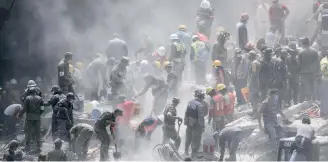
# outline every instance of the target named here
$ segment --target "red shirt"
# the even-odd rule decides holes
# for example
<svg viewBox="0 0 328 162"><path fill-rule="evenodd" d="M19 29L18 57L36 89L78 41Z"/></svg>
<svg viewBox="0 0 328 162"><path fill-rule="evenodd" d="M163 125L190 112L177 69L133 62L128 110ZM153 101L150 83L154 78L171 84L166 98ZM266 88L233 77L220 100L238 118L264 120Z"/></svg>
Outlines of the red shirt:
<svg viewBox="0 0 328 162"><path fill-rule="evenodd" d="M123 116L119 117L116 119L118 123L123 124L128 124L130 123L130 119L133 117L134 113L134 102L132 101L125 101L125 102L118 104L117 107L123 111Z"/></svg>

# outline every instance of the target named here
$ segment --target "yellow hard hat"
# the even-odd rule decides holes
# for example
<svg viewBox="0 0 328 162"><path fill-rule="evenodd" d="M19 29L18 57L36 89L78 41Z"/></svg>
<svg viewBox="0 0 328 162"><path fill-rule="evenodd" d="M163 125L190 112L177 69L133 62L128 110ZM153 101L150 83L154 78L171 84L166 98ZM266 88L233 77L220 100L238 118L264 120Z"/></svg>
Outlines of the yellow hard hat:
<svg viewBox="0 0 328 162"><path fill-rule="evenodd" d="M81 62L77 62L76 65L76 67L80 70L84 68L84 64Z"/></svg>
<svg viewBox="0 0 328 162"><path fill-rule="evenodd" d="M155 61L155 65L157 68L161 68L161 63L159 61Z"/></svg>
<svg viewBox="0 0 328 162"><path fill-rule="evenodd" d="M215 90L211 87L207 87L206 90L206 94L208 95L211 91Z"/></svg>
<svg viewBox="0 0 328 162"><path fill-rule="evenodd" d="M225 31L225 29L223 27L219 26L216 31L218 35L219 34L221 34L219 33Z"/></svg>
<svg viewBox="0 0 328 162"><path fill-rule="evenodd" d="M186 25L180 25L178 26L179 30L186 30L186 28L187 30Z"/></svg>
<svg viewBox="0 0 328 162"><path fill-rule="evenodd" d="M165 66L172 64L168 61L167 60L164 64L164 67L167 67Z"/></svg>
<svg viewBox="0 0 328 162"><path fill-rule="evenodd" d="M216 86L216 90L219 91L227 87L223 84L219 84Z"/></svg>
<svg viewBox="0 0 328 162"><path fill-rule="evenodd" d="M73 65L69 64L69 72L72 73L76 70L75 69Z"/></svg>
<svg viewBox="0 0 328 162"><path fill-rule="evenodd" d="M222 64L220 60L215 60L214 62L213 60L213 65L217 67L218 66L222 66Z"/></svg>

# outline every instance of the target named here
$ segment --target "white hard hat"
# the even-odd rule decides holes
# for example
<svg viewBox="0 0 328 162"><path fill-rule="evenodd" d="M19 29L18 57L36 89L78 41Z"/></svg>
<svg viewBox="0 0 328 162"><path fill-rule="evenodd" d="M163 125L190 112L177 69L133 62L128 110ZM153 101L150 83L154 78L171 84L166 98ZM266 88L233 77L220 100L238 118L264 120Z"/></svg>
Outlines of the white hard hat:
<svg viewBox="0 0 328 162"><path fill-rule="evenodd" d="M179 39L177 34L171 34L170 36L170 40L178 40Z"/></svg>
<svg viewBox="0 0 328 162"><path fill-rule="evenodd" d="M201 3L200 7L206 9L210 8L210 2L207 0L203 0Z"/></svg>
<svg viewBox="0 0 328 162"><path fill-rule="evenodd" d="M10 84L15 85L17 84L17 80L15 79L11 79L10 82Z"/></svg>
<svg viewBox="0 0 328 162"><path fill-rule="evenodd" d="M42 81L41 77L37 76L39 77L36 77L36 82L42 82Z"/></svg>
<svg viewBox="0 0 328 162"><path fill-rule="evenodd" d="M165 56L166 51L165 47L161 46L162 47L159 47L157 51L160 56Z"/></svg>
<svg viewBox="0 0 328 162"><path fill-rule="evenodd" d="M149 64L147 60L143 60L139 63L142 65L148 65Z"/></svg>
<svg viewBox="0 0 328 162"><path fill-rule="evenodd" d="M164 122L164 115L163 114L159 116L158 115L158 119L162 122Z"/></svg>
<svg viewBox="0 0 328 162"><path fill-rule="evenodd" d="M192 38L192 40L199 39L199 36L197 35L193 35Z"/></svg>
<svg viewBox="0 0 328 162"><path fill-rule="evenodd" d="M37 86L36 85L35 81L31 80L29 80L27 86L27 88L33 87Z"/></svg>

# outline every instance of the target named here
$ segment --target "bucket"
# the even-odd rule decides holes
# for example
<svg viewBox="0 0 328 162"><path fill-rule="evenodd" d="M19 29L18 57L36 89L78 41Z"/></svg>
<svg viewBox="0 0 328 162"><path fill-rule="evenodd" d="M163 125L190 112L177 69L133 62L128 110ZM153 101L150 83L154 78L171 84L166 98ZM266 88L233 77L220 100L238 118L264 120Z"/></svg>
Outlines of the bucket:
<svg viewBox="0 0 328 162"><path fill-rule="evenodd" d="M91 113L93 109L98 108L100 104L99 102L94 100L94 101L84 103L84 113L86 113L90 114Z"/></svg>
<svg viewBox="0 0 328 162"><path fill-rule="evenodd" d="M243 96L245 101L248 101L249 92L249 88L247 87L244 88L243 89L242 87L241 92Z"/></svg>

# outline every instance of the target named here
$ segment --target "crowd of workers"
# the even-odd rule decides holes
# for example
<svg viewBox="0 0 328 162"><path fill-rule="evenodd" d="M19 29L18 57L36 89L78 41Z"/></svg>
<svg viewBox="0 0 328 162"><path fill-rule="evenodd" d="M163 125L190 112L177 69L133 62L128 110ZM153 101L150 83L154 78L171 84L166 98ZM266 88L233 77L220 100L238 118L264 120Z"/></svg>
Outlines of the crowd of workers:
<svg viewBox="0 0 328 162"><path fill-rule="evenodd" d="M109 126L114 139L121 139L123 135L116 132L117 127L130 124L130 120L134 114L135 100L143 104L145 94L151 88L153 99L151 110L151 116L146 117L135 129L135 147L137 151L143 139L150 140L151 134L158 126L162 125L163 133L163 144L173 139L175 148L179 149L181 142L179 130L182 123L186 126L184 152L186 156L190 155L189 149L191 146L191 157L196 156L199 151L205 126L209 124L213 129L214 149L203 149L203 153L208 153L214 156L214 150L220 148L221 155L217 160L223 161L226 142L229 143L230 160L236 161L236 152L240 141L246 134L242 127L225 127L226 124L234 120L234 114L235 106L250 103L253 110L250 116L258 119L260 129L263 129L261 120L263 116L264 128L271 140L273 147L277 149L279 139L277 130L279 126L277 120L277 113L282 114L285 123L290 123L281 111L285 108L304 101L315 100L328 96L328 64L325 27L328 22L326 18L328 2L316 1L317 8L308 21L314 18L318 19L318 26L313 39L305 38L296 39L290 36L285 36L285 21L290 11L286 5L280 4L278 0L272 0L271 6L261 1L257 12L264 12L269 16L263 19L257 18L259 39L256 44L249 41L247 29L247 23L250 18L247 13L242 13L237 24L237 38L232 60L228 58L228 52L226 45L230 38L230 34L221 27L217 31L217 41L212 45L208 40L212 35L213 11L208 0L203 0L197 13L197 23L198 31L193 34L188 33L186 25L179 25L178 31L170 35L170 41L169 51L164 45L155 50L151 37L146 36L143 47L134 55L137 59L132 61L125 41L116 34L109 42L105 55L99 54L85 67L82 62L78 62L73 66L73 54L68 51L58 66L58 85L54 85L51 90L52 96L49 101L45 101L43 94L37 83L32 80L28 81L27 87L22 96L15 102L23 105L14 107L13 113L3 115L7 121L3 129L13 132L12 128L15 122L25 114L25 153L31 152L30 146L32 141L36 141L37 147L36 152L41 153L40 124L41 116L44 110L44 106L51 106L53 112L51 131L55 148L45 156L39 157L51 161L59 161L67 159L65 152L61 150L62 140L68 142L70 150L77 154L78 160L86 160L90 140L93 134L101 141L100 152L100 161L109 160L109 146L112 141L106 127ZM115 110L103 113L93 126L85 123L74 123L73 111L78 110L78 107L74 107L73 100L81 100L75 93L85 93L86 100L107 100L111 102ZM179 92L182 83L190 78L190 74L197 85L209 86L205 91L198 89L194 91L194 98L188 102L184 117L178 117L177 112L177 107L180 103ZM309 118L304 118L302 127L297 130L296 146L292 159L305 151L303 144L304 139L311 141L314 135L314 130L310 125ZM18 160L22 152L16 151L18 147L18 141L10 141L9 150L4 160ZM321 100L321 117L327 117L328 113L327 101ZM207 80L206 75L209 70L212 75L212 81ZM8 86L15 85L15 80L11 80ZM312 48L311 44L317 44L320 48ZM13 92L2 91L3 96ZM208 69L209 61L212 66ZM179 129L176 131L176 122ZM109 94L105 89L110 89Z"/></svg>

